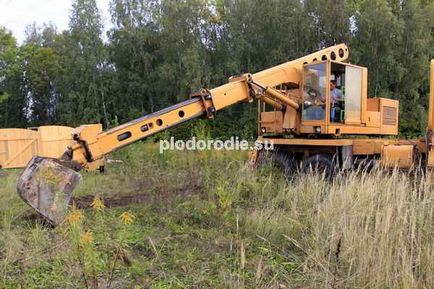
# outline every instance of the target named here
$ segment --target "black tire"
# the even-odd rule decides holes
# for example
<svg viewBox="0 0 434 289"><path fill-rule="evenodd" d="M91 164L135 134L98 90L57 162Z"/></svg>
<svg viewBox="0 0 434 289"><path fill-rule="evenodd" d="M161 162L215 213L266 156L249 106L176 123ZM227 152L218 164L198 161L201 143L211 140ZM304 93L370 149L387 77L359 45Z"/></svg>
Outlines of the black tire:
<svg viewBox="0 0 434 289"><path fill-rule="evenodd" d="M308 174L324 174L325 177L329 179L333 177L334 173L334 165L331 156L320 154L316 154L309 157L303 162L302 169L303 173Z"/></svg>
<svg viewBox="0 0 434 289"><path fill-rule="evenodd" d="M278 152L274 154L273 162L275 166L279 168L282 172L285 178L288 179L292 178L297 168L297 163L295 159L291 154L282 152Z"/></svg>
<svg viewBox="0 0 434 289"><path fill-rule="evenodd" d="M259 168L260 167L268 163L271 163L281 171L286 179L290 179L294 174L297 168L297 162L295 158L289 153L279 152L269 152L261 151L258 156L258 160L257 164Z"/></svg>

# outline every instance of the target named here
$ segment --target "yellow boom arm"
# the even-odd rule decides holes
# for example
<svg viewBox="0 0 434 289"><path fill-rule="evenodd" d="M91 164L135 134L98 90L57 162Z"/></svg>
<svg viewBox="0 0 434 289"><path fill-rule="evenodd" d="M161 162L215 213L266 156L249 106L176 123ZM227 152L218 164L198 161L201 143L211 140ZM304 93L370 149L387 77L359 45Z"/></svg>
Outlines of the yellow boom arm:
<svg viewBox="0 0 434 289"><path fill-rule="evenodd" d="M73 133L77 144L69 150L69 158L83 166L89 168L105 155L117 149L189 120L204 116L212 118L215 112L240 102L250 102L256 97L279 110L288 105L298 110L299 104L273 88L279 84L291 83L300 84L303 66L304 64L327 59L339 61L347 61L349 52L346 44L340 44L319 51L292 61L252 74L246 74L242 76L230 78L228 83L210 90L204 89L198 93L192 95L191 99L185 101L126 123L104 132L94 126L81 126Z"/></svg>
<svg viewBox="0 0 434 289"><path fill-rule="evenodd" d="M430 72L430 93L429 98L428 117L428 129L432 131L434 131L434 58L432 61L431 59Z"/></svg>

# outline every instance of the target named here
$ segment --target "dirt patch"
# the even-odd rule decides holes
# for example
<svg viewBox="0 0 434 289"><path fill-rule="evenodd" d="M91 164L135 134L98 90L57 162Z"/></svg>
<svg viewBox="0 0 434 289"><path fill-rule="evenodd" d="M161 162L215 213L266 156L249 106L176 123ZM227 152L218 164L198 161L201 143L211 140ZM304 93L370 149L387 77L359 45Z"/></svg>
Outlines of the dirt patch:
<svg viewBox="0 0 434 289"><path fill-rule="evenodd" d="M204 195L204 191L202 187L192 187L190 188L185 188L177 190L173 192L168 192L148 193L129 195L117 197L107 197L103 198L104 204L106 207L111 208L126 206L133 204L140 204L156 202L166 202L174 199L179 197L184 198L194 195L200 195L202 198ZM94 195L87 195L80 197L72 197L71 204L74 203L77 208L81 209L85 209L90 208L91 204L94 199ZM33 222L38 221L48 227L53 227L50 223L45 220L40 214L33 210L23 213L22 219Z"/></svg>
<svg viewBox="0 0 434 289"><path fill-rule="evenodd" d="M109 208L120 207L129 205L134 204L139 204L155 202L163 201L179 197L186 197L190 196L194 194L200 194L204 190L201 188L186 188L171 192L161 192L152 194L148 193L129 195L117 197L102 197L105 206ZM94 199L94 195L87 195L80 197L73 197L71 203L74 203L76 207L82 209L89 208Z"/></svg>

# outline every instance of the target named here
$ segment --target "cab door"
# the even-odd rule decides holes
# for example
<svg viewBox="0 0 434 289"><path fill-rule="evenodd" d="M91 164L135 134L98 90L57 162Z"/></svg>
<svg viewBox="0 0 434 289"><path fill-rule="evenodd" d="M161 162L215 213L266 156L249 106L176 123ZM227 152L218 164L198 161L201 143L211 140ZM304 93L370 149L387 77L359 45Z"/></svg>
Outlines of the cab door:
<svg viewBox="0 0 434 289"><path fill-rule="evenodd" d="M363 76L363 68L350 65L346 65L345 70L345 124L354 125L360 125L362 121L362 98Z"/></svg>

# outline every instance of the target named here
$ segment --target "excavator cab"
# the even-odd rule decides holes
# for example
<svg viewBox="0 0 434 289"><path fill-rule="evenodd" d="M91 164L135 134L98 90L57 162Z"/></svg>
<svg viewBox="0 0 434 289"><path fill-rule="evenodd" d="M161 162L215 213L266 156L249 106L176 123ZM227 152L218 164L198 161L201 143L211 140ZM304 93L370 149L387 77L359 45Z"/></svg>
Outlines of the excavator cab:
<svg viewBox="0 0 434 289"><path fill-rule="evenodd" d="M347 125L354 126L364 126L362 116L364 115L363 111L366 107L367 96L366 93L367 74L365 68L347 63L327 60L309 64L305 64L303 68L302 111L301 132L308 133L312 132L326 134L341 134L341 128Z"/></svg>
<svg viewBox="0 0 434 289"><path fill-rule="evenodd" d="M291 76L292 83L298 83L298 90L283 89L281 84L273 87L296 101L300 104L300 109L295 109L287 106L282 109L266 105L259 106L259 136L270 137L278 135L293 135L297 136L308 135L326 135L331 136L354 135L396 135L398 131L398 121L399 101L388 98L368 98L367 82L368 78L368 72L367 68L345 62L345 59L333 60L325 54L322 61L315 59L310 62L304 62Z"/></svg>

